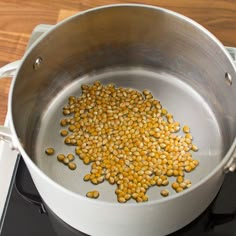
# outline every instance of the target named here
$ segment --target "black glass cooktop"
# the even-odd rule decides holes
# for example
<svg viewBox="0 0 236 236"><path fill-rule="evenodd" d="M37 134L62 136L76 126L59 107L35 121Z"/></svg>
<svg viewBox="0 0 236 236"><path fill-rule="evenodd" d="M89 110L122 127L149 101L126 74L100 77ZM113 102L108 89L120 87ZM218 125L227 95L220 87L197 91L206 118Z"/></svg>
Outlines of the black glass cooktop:
<svg viewBox="0 0 236 236"><path fill-rule="evenodd" d="M62 221L44 205L40 203L41 199L35 187L28 171L22 159L18 156L18 161L12 181L11 188L9 189L8 202L5 207L5 213L1 220L0 225L0 236L83 236L86 235L73 229ZM218 195L205 212L194 221L185 227L169 236L190 235L227 236L236 236L236 173L229 173L226 176L222 187ZM201 199L196 199L196 201L201 201Z"/></svg>

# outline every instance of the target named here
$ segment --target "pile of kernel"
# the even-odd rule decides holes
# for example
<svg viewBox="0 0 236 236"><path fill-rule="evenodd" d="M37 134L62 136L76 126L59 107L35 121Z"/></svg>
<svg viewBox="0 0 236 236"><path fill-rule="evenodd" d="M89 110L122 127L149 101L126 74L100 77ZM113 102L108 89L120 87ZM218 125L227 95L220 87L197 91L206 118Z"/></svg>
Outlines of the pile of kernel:
<svg viewBox="0 0 236 236"><path fill-rule="evenodd" d="M192 172L200 162L192 158L192 151L198 151L197 146L192 143L193 138L191 134L188 126L184 126L182 135L178 134L181 128L179 122L174 121L174 118L148 90L139 91L129 88L116 88L113 84L105 85L96 82L92 85L82 85L82 93L81 97L69 96L67 105L63 107L63 115L67 117L62 119L60 123L64 128L61 132L65 144L75 146L75 151L84 164L92 166L90 172L84 176L84 181L89 181L96 185L106 181L113 185L116 185L115 193L119 202L124 203L133 198L136 202L143 202L148 200L147 192L150 187L155 186L165 186L169 185L169 177L175 176L176 181L170 184L176 192L180 192L191 186L191 181L185 178L185 172ZM160 192L162 196L168 196L169 192L165 189Z"/></svg>

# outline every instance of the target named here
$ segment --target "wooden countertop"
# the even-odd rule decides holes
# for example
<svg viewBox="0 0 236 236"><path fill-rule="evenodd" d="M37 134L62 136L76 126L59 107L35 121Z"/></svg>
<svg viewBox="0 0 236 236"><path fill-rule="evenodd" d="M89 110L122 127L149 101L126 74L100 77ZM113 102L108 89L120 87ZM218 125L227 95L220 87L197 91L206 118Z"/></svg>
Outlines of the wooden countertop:
<svg viewBox="0 0 236 236"><path fill-rule="evenodd" d="M21 58L25 50L31 33L35 26L42 23L47 24L54 24L63 19L78 12L94 7L108 4L121 3L141 3L154 5L170 9L185 15L200 23L216 36L224 45L236 47L236 0L172 0L142 0L131 1L109 0L55 0L51 1L45 0L23 0L19 1L11 0L0 0L0 67L8 63ZM5 119L7 108L8 93L11 80L10 78L5 78L0 81L0 124L3 124Z"/></svg>

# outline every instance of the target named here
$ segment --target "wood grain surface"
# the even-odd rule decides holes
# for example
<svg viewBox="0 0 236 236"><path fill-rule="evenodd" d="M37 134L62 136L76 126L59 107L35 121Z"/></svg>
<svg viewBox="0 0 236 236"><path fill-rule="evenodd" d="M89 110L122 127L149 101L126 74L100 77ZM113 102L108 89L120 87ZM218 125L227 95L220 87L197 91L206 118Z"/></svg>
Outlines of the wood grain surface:
<svg viewBox="0 0 236 236"><path fill-rule="evenodd" d="M32 31L37 25L42 23L47 24L54 24L76 13L90 8L109 4L120 3L138 3L149 4L166 8L188 16L202 25L215 35L224 45L236 47L236 0L142 0L130 1L108 0L36 0L23 0L19 1L15 0L0 0L0 67L8 63L21 58L24 53ZM0 80L0 124L4 123L7 110L7 104L9 87L11 82L11 78L5 78Z"/></svg>

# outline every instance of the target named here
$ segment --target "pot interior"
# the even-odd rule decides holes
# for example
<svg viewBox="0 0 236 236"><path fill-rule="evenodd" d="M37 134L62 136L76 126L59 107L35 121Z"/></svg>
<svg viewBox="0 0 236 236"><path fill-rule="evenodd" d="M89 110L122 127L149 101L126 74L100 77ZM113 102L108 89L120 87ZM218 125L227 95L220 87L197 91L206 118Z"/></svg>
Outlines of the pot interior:
<svg viewBox="0 0 236 236"><path fill-rule="evenodd" d="M235 81L235 70L221 46L210 34L190 20L171 12L159 8L137 5L116 6L96 9L73 17L57 26L34 46L26 55L14 83L12 95L12 107L13 123L17 134L27 154L44 173L61 185L73 191L84 195L95 186L82 180L84 175L89 172L89 166L85 166L79 158L75 159L79 170L71 171L60 163L54 158L46 156L45 149L50 146L54 147L57 153L74 153L74 147L64 145L59 133L61 127L59 123L62 116L62 108L67 102L67 97L73 95L78 97L81 93L81 85L99 81L103 84L113 83L117 86L128 87L139 90L148 89L153 93L156 99L160 100L163 106L169 110L180 123L189 125L194 138L194 143L199 147L199 151L194 154L194 158L199 160L200 164L196 170L186 175L195 184L215 169L221 161L233 142L236 130L236 111L233 107L233 103L236 99L235 82L230 87L225 80L225 73L229 72ZM95 187L101 192L101 200L116 202L115 187L104 183ZM161 188L151 188L148 192L150 201L159 198L159 192ZM34 65L38 57L42 59L41 65L36 71ZM169 188L170 192L175 193Z"/></svg>

